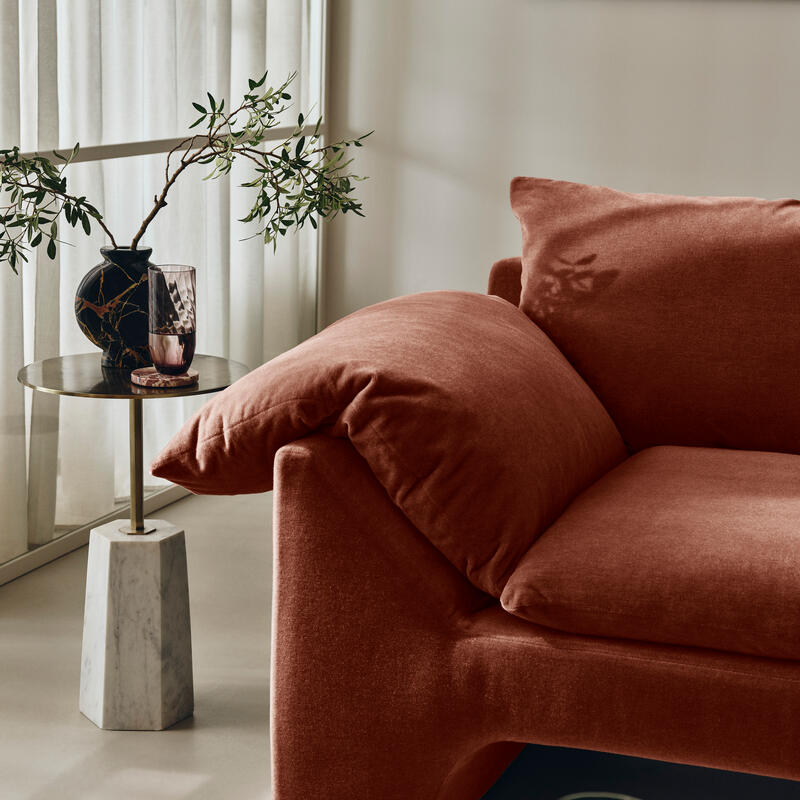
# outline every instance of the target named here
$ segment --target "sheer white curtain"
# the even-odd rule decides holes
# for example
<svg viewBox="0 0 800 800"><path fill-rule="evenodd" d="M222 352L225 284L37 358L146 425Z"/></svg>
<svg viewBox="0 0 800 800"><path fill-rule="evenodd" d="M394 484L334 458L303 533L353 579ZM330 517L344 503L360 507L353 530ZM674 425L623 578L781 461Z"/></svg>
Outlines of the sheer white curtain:
<svg viewBox="0 0 800 800"><path fill-rule="evenodd" d="M60 147L155 140L183 135L195 115L190 103L209 92L230 102L247 90L247 78L268 71L276 83L296 69L300 74L293 91L297 112L314 105L321 113L323 0L0 0L0 148L19 144L25 152ZM107 243L97 230L88 238L68 228L56 262L40 256L25 265L21 279L4 266L0 272L0 470L0 562L53 538L55 531L85 523L110 510L127 492L127 406L117 402L25 394L14 377L24 362L56 355L86 352L93 349L77 328L72 311L75 290L83 274L100 259L99 248ZM318 241L312 229L281 242L276 256L258 239L239 241L251 232L235 220L245 215L250 195L237 185L249 177L246 167L235 167L230 180L204 181L202 167L183 175L141 245L152 247L154 263L187 263L198 267L198 352L228 356L254 367L314 332ZM103 212L120 245L129 242L163 183L165 153L75 164L66 172L71 190L87 196ZM152 456L198 402L166 400L145 403L145 460Z"/></svg>

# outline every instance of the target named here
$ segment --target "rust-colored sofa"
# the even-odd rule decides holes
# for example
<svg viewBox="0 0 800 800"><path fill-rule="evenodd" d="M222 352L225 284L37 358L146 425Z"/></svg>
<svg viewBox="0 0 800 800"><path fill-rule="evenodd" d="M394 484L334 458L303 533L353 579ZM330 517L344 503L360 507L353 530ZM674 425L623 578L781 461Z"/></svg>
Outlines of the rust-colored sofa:
<svg viewBox="0 0 800 800"><path fill-rule="evenodd" d="M525 256L495 263L488 290L511 305L463 293L420 294L358 312L213 399L166 448L152 471L199 492L263 491L274 485L275 568L272 675L273 786L276 800L479 800L526 743L583 748L800 780L800 403L797 392L800 364L798 202L625 195L594 187L526 179L511 186L515 209L523 222ZM508 335L508 369L529 372L524 386L503 383L502 344L481 339ZM486 374L487 394L465 353L446 341L463 333ZM524 419L518 452L512 439L517 418ZM524 401L540 384L547 389L531 406ZM543 510L526 528L524 510ZM437 425L448 448L435 450ZM461 417L448 429L448 405ZM509 454L494 459L493 441ZM645 268L656 241L659 256ZM445 328L425 328L434 316Z"/></svg>
<svg viewBox="0 0 800 800"><path fill-rule="evenodd" d="M272 687L273 782L276 800L381 798L391 800L479 800L527 742L584 748L800 780L800 667L796 662L713 650L565 633L518 619L465 580L394 506L359 454L346 440L315 435L281 448L275 463L274 536L276 555ZM489 291L518 302L520 259L499 261L493 268Z"/></svg>

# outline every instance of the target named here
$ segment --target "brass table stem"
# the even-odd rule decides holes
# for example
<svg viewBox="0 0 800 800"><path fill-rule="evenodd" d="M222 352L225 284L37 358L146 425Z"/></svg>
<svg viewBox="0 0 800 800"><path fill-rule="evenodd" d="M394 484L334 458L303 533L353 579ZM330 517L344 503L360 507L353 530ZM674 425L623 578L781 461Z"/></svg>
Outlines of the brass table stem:
<svg viewBox="0 0 800 800"><path fill-rule="evenodd" d="M92 398L125 399L129 401L130 477L130 524L119 528L121 533L137 535L152 533L155 529L146 527L144 515L143 488L143 400L153 398L186 397L220 391L248 373L248 368L240 363L219 357L196 354L192 362L199 374L197 383L168 388L136 386L130 383L128 371L102 368L100 354L94 353L55 357L34 362L21 368L17 376L20 383L33 389L51 394Z"/></svg>
<svg viewBox="0 0 800 800"><path fill-rule="evenodd" d="M143 412L141 399L131 398L129 402L130 467L130 527L120 527L121 532L132 535L142 535L151 533L156 529L146 527L144 520L143 497L143 448L142 437L143 423L142 418Z"/></svg>

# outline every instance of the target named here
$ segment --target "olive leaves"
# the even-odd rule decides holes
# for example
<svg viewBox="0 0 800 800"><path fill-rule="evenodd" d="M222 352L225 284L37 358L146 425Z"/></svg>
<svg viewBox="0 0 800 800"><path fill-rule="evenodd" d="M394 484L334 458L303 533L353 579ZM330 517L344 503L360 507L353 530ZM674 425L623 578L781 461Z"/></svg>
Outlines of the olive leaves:
<svg viewBox="0 0 800 800"><path fill-rule="evenodd" d="M16 274L21 263L29 261L30 251L46 241L46 252L50 259L55 259L59 237L59 223L61 218L74 228L79 223L87 235L91 232L91 221L96 220L114 243L113 237L102 223L102 215L85 197L69 194L63 171L78 156L79 148L77 143L68 156L54 151L53 155L61 163L57 164L46 157L37 154L29 158L24 157L17 147L0 151L0 263L7 262Z"/></svg>
<svg viewBox="0 0 800 800"><path fill-rule="evenodd" d="M206 180L227 176L236 160L250 161L255 177L239 185L254 191L252 207L241 222L256 224L256 235L276 249L278 239L292 229L302 228L307 221L316 229L319 219L350 212L363 217L362 205L354 196L355 183L365 178L350 173L351 159L344 157L350 147L361 147L368 133L357 138L324 145L321 117L311 126L302 112L286 137L276 141L273 130L284 122L292 97L288 90L297 73L293 73L277 87L267 87L267 72L259 79L248 79L248 91L237 107L226 112L225 99L218 100L207 91L207 103L191 103L199 115L189 129L200 129L177 144L167 156L162 190L153 196L153 205L130 244L134 250L154 218L167 205L166 196L180 175L193 164L211 165ZM69 193L64 170L80 153L77 143L68 157L53 151L54 160L38 154L26 158L17 147L0 151L0 262L8 262L14 272L29 258L30 250L46 242L46 252L51 259L56 256L61 220L76 229L79 222L85 234L91 233L93 222L101 227L115 248L117 244L98 210L86 198Z"/></svg>
<svg viewBox="0 0 800 800"><path fill-rule="evenodd" d="M201 114L190 127L204 126L207 141L190 159L193 163L212 164L212 169L205 179L213 179L228 174L237 158L247 159L253 163L254 178L239 185L256 190L249 214L239 220L246 223L255 222L259 228L252 236L262 236L265 243L277 246L277 239L292 228L302 228L307 220L316 230L319 218L326 218L349 212L362 216L362 204L353 197L354 183L364 179L347 171L352 161L343 157L347 147L360 147L369 133L355 139L322 145L321 117L311 127L302 113L298 115L296 125L289 135L276 144L270 131L280 124L292 98L287 90L296 77L294 72L279 86L262 89L268 76L266 72L259 80L249 79L249 90L238 107L226 115L224 98L219 102L207 92L208 106L195 102L191 105Z"/></svg>

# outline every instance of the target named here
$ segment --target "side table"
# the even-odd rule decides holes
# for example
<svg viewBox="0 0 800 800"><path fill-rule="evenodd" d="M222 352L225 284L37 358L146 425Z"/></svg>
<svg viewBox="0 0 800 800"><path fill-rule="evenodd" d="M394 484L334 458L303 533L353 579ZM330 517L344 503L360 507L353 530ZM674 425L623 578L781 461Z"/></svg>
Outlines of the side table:
<svg viewBox="0 0 800 800"><path fill-rule="evenodd" d="M121 526L119 520L94 528L90 534L83 635L79 710L100 728L118 730L162 730L193 714L193 687L188 587L184 532L162 520L144 518L143 509L142 401L146 399L189 396L222 390L249 372L243 364L218 357L196 354L191 365L200 375L195 385L159 389L131 384L127 371L102 368L100 352L52 358L28 364L18 372L18 381L33 389L54 394L129 401L130 463L130 522Z"/></svg>

